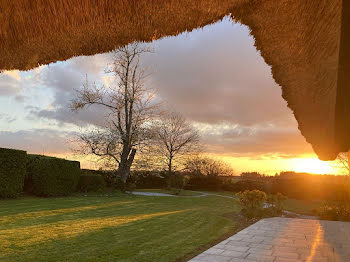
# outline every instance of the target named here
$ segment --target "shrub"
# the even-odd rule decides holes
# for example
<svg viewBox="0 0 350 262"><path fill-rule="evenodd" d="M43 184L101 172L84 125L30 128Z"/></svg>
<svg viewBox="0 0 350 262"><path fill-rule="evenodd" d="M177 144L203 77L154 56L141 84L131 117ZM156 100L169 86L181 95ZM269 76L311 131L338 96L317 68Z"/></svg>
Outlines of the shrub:
<svg viewBox="0 0 350 262"><path fill-rule="evenodd" d="M78 185L78 191L83 192L94 192L105 189L105 183L104 179L101 175L95 174L82 174L80 177Z"/></svg>
<svg viewBox="0 0 350 262"><path fill-rule="evenodd" d="M261 216L264 205L265 202L267 198L266 193L263 192L258 190L246 190L246 191L239 193L238 192L239 199L239 203L240 203L242 207L242 211L243 215L249 218L252 218Z"/></svg>
<svg viewBox="0 0 350 262"><path fill-rule="evenodd" d="M249 180L241 180L231 185L231 190L229 191L240 192L250 190L256 190L263 191L267 191L267 184L263 182L259 181Z"/></svg>
<svg viewBox="0 0 350 262"><path fill-rule="evenodd" d="M134 183L126 183L125 186L125 191L130 192L134 191L136 188L136 184Z"/></svg>
<svg viewBox="0 0 350 262"><path fill-rule="evenodd" d="M167 175L165 172L147 171L133 171L130 175L127 181L128 182L133 183L135 184L137 188L162 188L166 187L167 183Z"/></svg>
<svg viewBox="0 0 350 262"><path fill-rule="evenodd" d="M325 205L318 210L317 209L317 214L319 215L321 219L327 220L342 221L350 221L350 209L347 207L334 204L329 204L331 205Z"/></svg>
<svg viewBox="0 0 350 262"><path fill-rule="evenodd" d="M56 158L36 155L28 155L27 176L27 182L32 184L32 193L39 196L63 196L68 195L75 191L77 185L79 180L80 174L80 163L75 161L70 161L63 159Z"/></svg>
<svg viewBox="0 0 350 262"><path fill-rule="evenodd" d="M171 174L168 178L168 188L170 188L183 189L187 184L190 178L187 176L182 174L178 174L174 173L176 174Z"/></svg>
<svg viewBox="0 0 350 262"><path fill-rule="evenodd" d="M0 148L0 197L15 197L22 192L23 188L26 171L26 152L18 150L10 149Z"/></svg>
<svg viewBox="0 0 350 262"><path fill-rule="evenodd" d="M103 176L105 183L107 187L112 187L116 188L118 187L117 183L118 184L117 178L115 172L111 171L102 171L101 174Z"/></svg>
<svg viewBox="0 0 350 262"><path fill-rule="evenodd" d="M264 176L265 175L263 175L258 172L242 172L240 176L244 179L258 179Z"/></svg>
<svg viewBox="0 0 350 262"><path fill-rule="evenodd" d="M216 191L221 189L221 185L222 183L219 177L215 176L193 176L192 178L191 176L185 188L187 189L194 190L201 190Z"/></svg>
<svg viewBox="0 0 350 262"><path fill-rule="evenodd" d="M337 192L335 192L333 196L328 200L329 203L320 208L317 212L321 219L329 220L342 221L350 221L350 186L348 185L344 185L340 187L339 187Z"/></svg>
<svg viewBox="0 0 350 262"><path fill-rule="evenodd" d="M271 216L281 214L283 209L283 202L288 198L280 193L278 193L273 195L268 195L266 201L267 205L265 214L266 213L267 213Z"/></svg>

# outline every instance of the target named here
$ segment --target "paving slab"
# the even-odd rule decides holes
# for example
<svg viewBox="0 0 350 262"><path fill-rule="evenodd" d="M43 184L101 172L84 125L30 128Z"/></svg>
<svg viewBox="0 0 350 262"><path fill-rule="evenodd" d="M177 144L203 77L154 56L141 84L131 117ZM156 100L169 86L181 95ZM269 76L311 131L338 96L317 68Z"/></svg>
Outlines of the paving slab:
<svg viewBox="0 0 350 262"><path fill-rule="evenodd" d="M263 219L223 241L190 260L188 262L219 262L223 261L228 262L309 262L350 262L350 222L329 221L293 218L279 218L273 218Z"/></svg>

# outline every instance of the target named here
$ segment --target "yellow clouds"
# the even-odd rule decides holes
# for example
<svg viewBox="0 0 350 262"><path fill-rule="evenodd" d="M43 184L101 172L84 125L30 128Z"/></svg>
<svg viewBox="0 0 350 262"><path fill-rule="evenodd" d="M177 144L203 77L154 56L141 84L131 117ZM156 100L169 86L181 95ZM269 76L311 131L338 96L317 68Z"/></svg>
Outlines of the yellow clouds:
<svg viewBox="0 0 350 262"><path fill-rule="evenodd" d="M18 81L21 81L21 78L18 70L13 70L11 71L4 71L3 74L7 75L14 79Z"/></svg>

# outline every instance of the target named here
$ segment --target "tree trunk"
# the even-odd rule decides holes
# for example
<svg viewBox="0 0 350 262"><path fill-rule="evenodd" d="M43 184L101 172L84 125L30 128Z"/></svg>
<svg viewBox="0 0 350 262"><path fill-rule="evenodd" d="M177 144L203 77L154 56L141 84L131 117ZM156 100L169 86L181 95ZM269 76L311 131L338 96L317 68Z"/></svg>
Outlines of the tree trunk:
<svg viewBox="0 0 350 262"><path fill-rule="evenodd" d="M172 157L169 158L168 167L168 172L170 176L172 172Z"/></svg>
<svg viewBox="0 0 350 262"><path fill-rule="evenodd" d="M172 157L170 157L168 161L168 177L166 183L167 183L167 187L169 190L172 186Z"/></svg>
<svg viewBox="0 0 350 262"><path fill-rule="evenodd" d="M350 176L350 151L348 151L348 164L349 178Z"/></svg>
<svg viewBox="0 0 350 262"><path fill-rule="evenodd" d="M123 149L123 152L119 166L117 172L118 175L124 183L125 183L130 173L130 169L134 159L136 153L136 149L132 149L130 155L126 150L124 151Z"/></svg>

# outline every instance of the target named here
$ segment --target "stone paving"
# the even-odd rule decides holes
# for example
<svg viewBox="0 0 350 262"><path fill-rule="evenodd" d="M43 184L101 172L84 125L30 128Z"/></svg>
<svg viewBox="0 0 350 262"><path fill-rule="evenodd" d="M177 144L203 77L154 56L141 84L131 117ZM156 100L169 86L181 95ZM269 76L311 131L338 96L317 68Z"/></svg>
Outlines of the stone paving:
<svg viewBox="0 0 350 262"><path fill-rule="evenodd" d="M291 218L270 218L263 219L211 248L201 254L190 260L190 262L251 262L255 261L268 262L297 262L301 261L330 262L350 262L350 222L342 222L314 220Z"/></svg>

